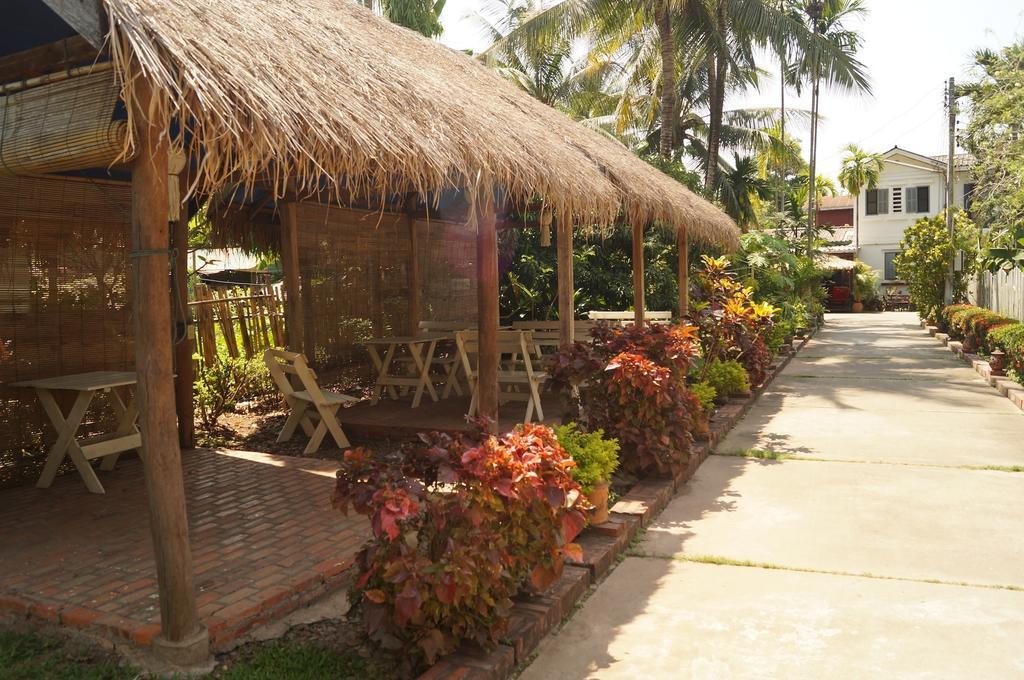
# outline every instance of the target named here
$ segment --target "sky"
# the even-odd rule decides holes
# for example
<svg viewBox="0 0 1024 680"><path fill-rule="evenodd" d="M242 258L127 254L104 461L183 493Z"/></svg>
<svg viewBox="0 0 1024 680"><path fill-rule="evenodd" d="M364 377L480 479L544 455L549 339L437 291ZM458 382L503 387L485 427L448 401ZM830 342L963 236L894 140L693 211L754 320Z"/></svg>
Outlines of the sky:
<svg viewBox="0 0 1024 680"><path fill-rule="evenodd" d="M820 173L835 178L839 171L842 148L851 142L880 153L896 146L927 155L946 154L948 123L943 105L944 87L949 76L961 82L970 78L973 52L980 47L1000 48L1024 36L1024 0L866 0L868 15L849 25L864 36L860 57L867 67L872 86L871 96L846 94L822 91L818 163ZM453 47L479 49L487 45L476 24L466 16L480 7L484 0L448 0L441 20L446 29L440 40ZM778 80L773 77L766 79L760 90L734 94L726 101L726 108L779 106ZM797 98L793 92L787 93L787 105L810 109L809 97ZM759 65L770 72L775 66L767 57ZM808 147L806 130L800 134L805 154ZM966 120L962 116L958 126L962 128Z"/></svg>

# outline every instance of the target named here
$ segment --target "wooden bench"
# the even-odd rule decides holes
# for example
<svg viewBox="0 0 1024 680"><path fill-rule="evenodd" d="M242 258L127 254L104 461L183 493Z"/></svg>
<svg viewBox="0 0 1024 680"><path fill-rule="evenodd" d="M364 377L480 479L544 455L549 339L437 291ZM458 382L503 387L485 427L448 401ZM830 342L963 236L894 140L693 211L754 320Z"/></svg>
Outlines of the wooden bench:
<svg viewBox="0 0 1024 680"><path fill-rule="evenodd" d="M603 321L613 325L622 325L635 322L635 311L625 310L620 311L591 311L587 313L588 318L593 321ZM671 323L672 317L672 311L644 311L644 317L645 321L650 324L666 324Z"/></svg>
<svg viewBox="0 0 1024 680"><path fill-rule="evenodd" d="M541 357L540 349L534 340L531 331L513 330L497 331L497 347L500 359L497 375L499 394L499 403L511 401L525 401L527 405L524 422L530 422L535 412L538 421L543 421L544 417L540 396L540 391L545 375L534 368L533 361ZM477 331L461 331L456 334L456 344L463 371L469 384L472 396L469 412L470 416L476 415L479 409L478 374L479 337ZM523 387L527 388L525 392L517 391Z"/></svg>
<svg viewBox="0 0 1024 680"><path fill-rule="evenodd" d="M519 321L512 324L513 330L530 331L536 345L540 347L542 351L556 349L561 345L560 328L560 321ZM589 340L591 331L596 325L597 321L587 320L575 320L574 325L574 335L576 340Z"/></svg>

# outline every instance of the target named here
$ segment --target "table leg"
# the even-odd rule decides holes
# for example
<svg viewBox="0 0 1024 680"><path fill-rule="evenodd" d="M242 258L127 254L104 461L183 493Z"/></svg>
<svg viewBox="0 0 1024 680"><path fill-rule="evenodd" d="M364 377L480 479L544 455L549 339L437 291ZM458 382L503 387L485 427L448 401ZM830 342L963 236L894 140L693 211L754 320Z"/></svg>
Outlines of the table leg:
<svg viewBox="0 0 1024 680"><path fill-rule="evenodd" d="M427 347L425 361L421 355L419 347L420 343L408 343L409 350L414 362L419 380L412 404L412 408L417 408L421 401L424 390L425 388L434 402L438 401L438 398L429 375L430 368L437 342L435 339L428 343Z"/></svg>
<svg viewBox="0 0 1024 680"><path fill-rule="evenodd" d="M127 388L128 399L126 404L116 387L110 391L114 409L118 417L118 424L114 434L121 436L138 433L137 422L138 412L133 393ZM115 466L121 452L102 457L100 469L104 471L112 471ZM139 448L140 458L143 452Z"/></svg>
<svg viewBox="0 0 1024 680"><path fill-rule="evenodd" d="M61 463L66 455L71 458L88 489L94 493L104 493L103 488L92 467L84 456L74 436L80 426L85 413L94 396L95 392L91 390L82 391L78 393L74 403L66 418L49 389L36 388L38 398L58 434L58 439L49 452L43 471L37 483L38 488L47 488L52 484Z"/></svg>
<svg viewBox="0 0 1024 680"><path fill-rule="evenodd" d="M378 372L371 401L371 405L375 405L379 402L383 389L384 372L383 369L383 362L375 346L373 345L368 345L367 348L374 365Z"/></svg>

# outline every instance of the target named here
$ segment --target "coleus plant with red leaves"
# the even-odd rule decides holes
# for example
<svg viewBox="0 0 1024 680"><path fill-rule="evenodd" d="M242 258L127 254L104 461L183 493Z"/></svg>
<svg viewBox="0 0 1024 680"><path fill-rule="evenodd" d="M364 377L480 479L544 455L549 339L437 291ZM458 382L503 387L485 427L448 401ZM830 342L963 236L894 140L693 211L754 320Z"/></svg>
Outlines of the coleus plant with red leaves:
<svg viewBox="0 0 1024 680"><path fill-rule="evenodd" d="M626 326L621 329L600 324L593 330L594 341L563 348L551 357L547 367L552 386L561 393L569 405L567 419L575 421L586 431L602 430L619 441L621 448L621 469L636 475L673 475L686 465L695 429L706 429L699 400L686 387L687 374L696 353L696 328L685 325Z"/></svg>
<svg viewBox="0 0 1024 680"><path fill-rule="evenodd" d="M351 509L369 518L372 536L356 557L358 575L349 596L359 607L370 638L414 662L432 663L439 656L453 651L463 640L486 646L497 643L506 629L513 596L523 591L542 592L560 576L565 558L581 559L580 547L572 542L584 526L587 503L570 472L575 463L559 445L551 428L539 425L524 425L501 437L486 435L455 437L435 433L420 436L420 441L396 453L381 455L359 448L347 451L337 477L333 505L345 514Z"/></svg>

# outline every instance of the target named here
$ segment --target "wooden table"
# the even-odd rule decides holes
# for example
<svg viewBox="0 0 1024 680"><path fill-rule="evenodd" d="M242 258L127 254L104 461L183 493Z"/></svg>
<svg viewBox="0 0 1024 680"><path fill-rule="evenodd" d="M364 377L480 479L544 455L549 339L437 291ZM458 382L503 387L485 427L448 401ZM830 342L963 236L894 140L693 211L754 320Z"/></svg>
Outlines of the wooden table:
<svg viewBox="0 0 1024 680"><path fill-rule="evenodd" d="M395 387L409 387L416 388L411 407L418 408L425 390L434 402L439 401L430 376L430 370L438 342L452 339L450 335L426 333L414 336L397 336L371 339L363 342L367 347L378 373L371 403L377 404L385 390L393 400L399 398ZM413 361L415 374L392 374L391 369L397 352L404 347ZM386 348L382 358L378 349L382 347Z"/></svg>
<svg viewBox="0 0 1024 680"><path fill-rule="evenodd" d="M13 386L34 388L42 406L58 434L58 439L49 451L43 471L36 486L45 489L52 484L60 465L66 456L70 457L89 490L94 493L104 493L104 489L88 460L103 458L99 469L107 471L112 470L120 453L142 448L141 436L137 426L138 413L131 387L137 383L136 373L131 372L97 371L85 373L12 383ZM118 418L118 423L115 432L82 439L75 438L87 410L97 392L110 392L113 407ZM53 396L54 391L75 392L76 396L69 412L66 416ZM123 398L119 388L126 393L127 399Z"/></svg>

